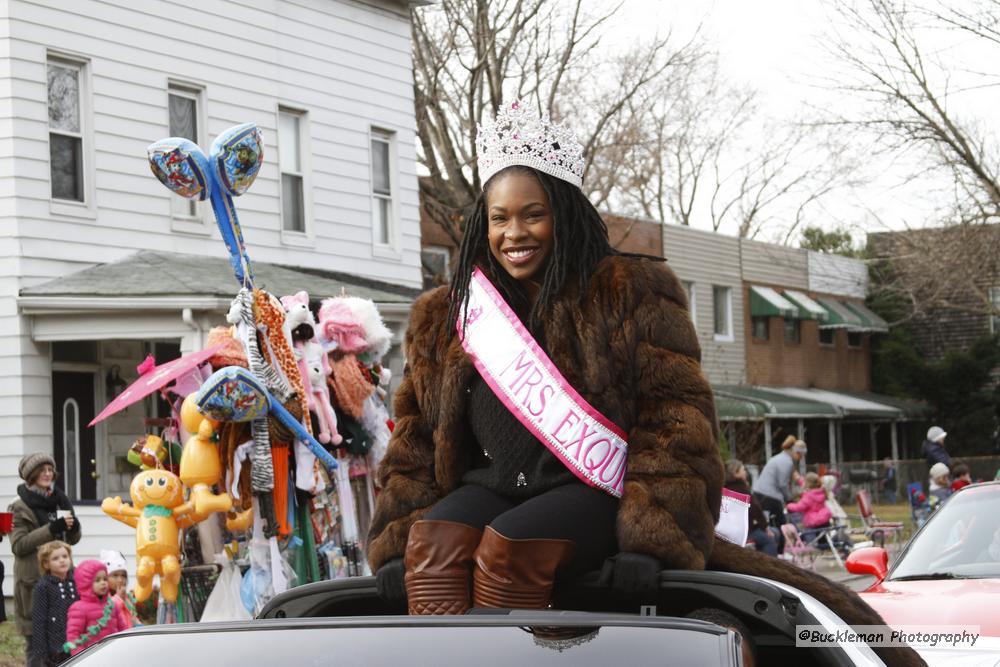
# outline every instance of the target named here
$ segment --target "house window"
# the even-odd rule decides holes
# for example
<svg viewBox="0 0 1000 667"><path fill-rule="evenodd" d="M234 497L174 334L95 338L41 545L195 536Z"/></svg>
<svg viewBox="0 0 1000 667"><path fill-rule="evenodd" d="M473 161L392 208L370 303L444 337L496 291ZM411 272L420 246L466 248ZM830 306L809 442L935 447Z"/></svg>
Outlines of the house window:
<svg viewBox="0 0 1000 667"><path fill-rule="evenodd" d="M848 331L848 346L852 348L862 348L862 334L859 332L854 332Z"/></svg>
<svg viewBox="0 0 1000 667"><path fill-rule="evenodd" d="M48 124L49 130L51 196L54 199L85 202L84 159L84 122L82 86L85 65L60 59L49 58L47 62Z"/></svg>
<svg viewBox="0 0 1000 667"><path fill-rule="evenodd" d="M170 84L168 91L168 110L169 136L186 138L197 144L200 143L199 129L200 131L199 114L200 90L196 88L174 84ZM198 201L175 196L170 197L172 214L179 217L194 218L199 215Z"/></svg>
<svg viewBox="0 0 1000 667"><path fill-rule="evenodd" d="M394 134L379 130L373 130L371 137L372 193L373 227L375 243L379 245L393 245L394 230L392 160L392 145Z"/></svg>
<svg viewBox="0 0 1000 667"><path fill-rule="evenodd" d="M755 316L751 318L752 330L752 338L755 340L765 341L769 340L769 318L762 316Z"/></svg>
<svg viewBox="0 0 1000 667"><path fill-rule="evenodd" d="M990 302L993 308L993 312L990 318L990 330L991 334L996 334L1000 333L1000 287L993 287L989 289L989 294Z"/></svg>
<svg viewBox="0 0 1000 667"><path fill-rule="evenodd" d="M691 281L682 281L682 285L688 298L689 306L689 311L692 322L696 322L696 297L695 284Z"/></svg>
<svg viewBox="0 0 1000 667"><path fill-rule="evenodd" d="M784 320L784 339L786 343L799 343L801 339L801 322L797 319L785 317Z"/></svg>
<svg viewBox="0 0 1000 667"><path fill-rule="evenodd" d="M713 286L713 293L714 329L715 339L719 341L733 341L732 320L732 311L731 288L720 286Z"/></svg>
<svg viewBox="0 0 1000 667"><path fill-rule="evenodd" d="M306 233L305 206L305 190L303 160L303 145L302 141L304 114L286 109L279 109L278 122L279 165L281 174L282 225L283 231Z"/></svg>
<svg viewBox="0 0 1000 667"><path fill-rule="evenodd" d="M427 246L421 249L421 259L424 289L429 289L441 285L450 283L450 252L448 248L440 246Z"/></svg>
<svg viewBox="0 0 1000 667"><path fill-rule="evenodd" d="M835 329L819 329L819 343L822 345L829 345L831 346L835 344Z"/></svg>

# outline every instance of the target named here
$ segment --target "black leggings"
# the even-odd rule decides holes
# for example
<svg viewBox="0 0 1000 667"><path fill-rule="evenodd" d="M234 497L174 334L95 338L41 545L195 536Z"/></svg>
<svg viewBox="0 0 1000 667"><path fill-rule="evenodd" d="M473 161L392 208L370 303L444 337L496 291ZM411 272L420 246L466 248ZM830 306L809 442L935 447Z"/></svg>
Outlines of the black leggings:
<svg viewBox="0 0 1000 667"><path fill-rule="evenodd" d="M423 518L428 520L452 521L483 529L488 525L508 539L568 539L576 545L572 562L561 572L561 576L575 576L600 567L605 558L618 552L615 528L619 501L605 492L578 482L564 485L523 501L511 501L479 485L465 485L452 492L432 507Z"/></svg>
<svg viewBox="0 0 1000 667"><path fill-rule="evenodd" d="M788 522L785 513L785 507L783 502L770 496L758 493L753 495L762 507L762 509L770 514L770 523L776 530L777 550L780 554L783 550L785 540L780 528L784 524Z"/></svg>

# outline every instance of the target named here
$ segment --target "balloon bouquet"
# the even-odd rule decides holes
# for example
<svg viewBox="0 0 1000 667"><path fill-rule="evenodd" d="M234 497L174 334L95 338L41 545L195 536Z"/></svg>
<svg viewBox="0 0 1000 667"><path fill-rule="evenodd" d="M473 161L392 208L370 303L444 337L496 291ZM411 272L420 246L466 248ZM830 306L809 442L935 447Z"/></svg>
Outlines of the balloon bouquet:
<svg viewBox="0 0 1000 667"><path fill-rule="evenodd" d="M144 469L134 477L130 487L131 506L117 497L103 500L102 511L136 529L137 574L134 595L140 603L152 595L154 575L159 575L163 600L176 603L180 578L181 532L218 512L229 512L233 507L233 496L213 490L223 482L224 472L218 444L222 429L249 423L251 438L251 470L252 506L236 519L236 526L253 521L255 542L265 545L250 556L258 569L269 570L276 594L284 583L275 538L279 524L275 511L275 475L270 432L279 422L295 441L295 456L308 459L296 464L332 471L338 467L335 459L311 436L307 400L296 360L283 333L283 308L275 298L254 286L254 278L232 197L242 195L255 180L263 160L261 133L255 124L247 123L229 129L216 138L208 155L186 138L167 138L148 147L151 170L165 186L188 199L210 200L239 288L227 318L245 353L247 368L236 366L221 368L184 399L179 416L183 428L190 434L182 451L178 475L167 469L153 450L141 459ZM289 411L290 407L302 415L301 421Z"/></svg>

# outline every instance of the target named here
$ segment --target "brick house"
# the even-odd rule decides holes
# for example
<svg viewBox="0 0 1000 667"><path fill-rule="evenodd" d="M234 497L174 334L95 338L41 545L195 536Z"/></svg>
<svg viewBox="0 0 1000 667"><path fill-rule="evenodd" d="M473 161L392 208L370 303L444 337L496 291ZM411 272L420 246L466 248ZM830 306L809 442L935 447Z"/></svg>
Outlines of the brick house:
<svg viewBox="0 0 1000 667"><path fill-rule="evenodd" d="M870 234L868 238L869 250L881 269L878 274L886 290L900 290L919 305L909 323L908 327L921 354L930 359L940 359L951 351L966 351L975 339L992 334L1000 334L1000 249L1000 224L966 225Z"/></svg>

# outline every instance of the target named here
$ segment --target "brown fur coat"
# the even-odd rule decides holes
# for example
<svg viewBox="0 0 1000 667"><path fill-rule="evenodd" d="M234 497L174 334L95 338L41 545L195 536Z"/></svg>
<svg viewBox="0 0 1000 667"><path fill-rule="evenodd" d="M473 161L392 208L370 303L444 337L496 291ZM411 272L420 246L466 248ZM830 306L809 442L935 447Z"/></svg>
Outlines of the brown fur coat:
<svg viewBox="0 0 1000 667"><path fill-rule="evenodd" d="M598 267L580 304L573 289L556 304L543 329L550 358L570 383L590 403L628 434L627 470L617 529L620 549L654 555L670 568L704 568L713 543L714 525L718 519L724 471L717 444L717 425L712 392L700 369L700 351L681 284L663 262L609 256ZM410 525L439 499L457 487L469 463L465 454L471 435L465 422L467 386L476 371L447 319L447 287L442 287L421 296L414 305L406 337L407 371L395 399L395 429L378 475L382 487L370 533L368 555L373 570L404 552Z"/></svg>
<svg viewBox="0 0 1000 667"><path fill-rule="evenodd" d="M568 287L544 324L544 337L550 358L570 384L592 405L625 431L629 445L624 489L618 514L617 533L620 550L655 555L667 569L713 569L768 577L804 589L851 623L879 623L879 617L859 597L844 587L776 559L735 547L714 537L725 472L718 447L718 427L712 391L700 368L700 349L682 285L665 263L612 255L598 265L581 302L574 287ZM407 370L395 398L395 429L379 471L380 492L369 535L368 558L373 571L405 552L409 528L437 501L459 486L469 464L467 442L472 436L465 421L467 393L475 369L448 321L448 287L440 287L421 296L414 305L406 337ZM884 660L895 665L923 664L913 652L880 648Z"/></svg>

